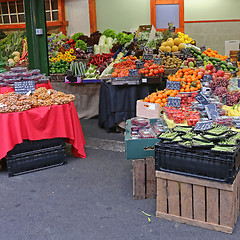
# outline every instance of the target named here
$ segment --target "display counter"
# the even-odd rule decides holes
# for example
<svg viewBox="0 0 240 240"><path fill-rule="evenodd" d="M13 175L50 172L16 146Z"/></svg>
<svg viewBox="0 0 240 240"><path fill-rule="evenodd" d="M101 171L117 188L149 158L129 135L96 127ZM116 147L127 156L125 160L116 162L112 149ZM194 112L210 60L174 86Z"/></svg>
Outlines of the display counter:
<svg viewBox="0 0 240 240"><path fill-rule="evenodd" d="M13 149L16 144L20 144L26 139L34 141L36 140L56 138L65 138L67 143L72 144L72 151L75 157L85 158L86 156L84 148L85 142L80 122L73 101L68 104L60 105L53 105L49 107L39 107L28 110L23 112L3 113L0 114L0 130L1 134L0 143L0 159L4 158L11 149Z"/></svg>

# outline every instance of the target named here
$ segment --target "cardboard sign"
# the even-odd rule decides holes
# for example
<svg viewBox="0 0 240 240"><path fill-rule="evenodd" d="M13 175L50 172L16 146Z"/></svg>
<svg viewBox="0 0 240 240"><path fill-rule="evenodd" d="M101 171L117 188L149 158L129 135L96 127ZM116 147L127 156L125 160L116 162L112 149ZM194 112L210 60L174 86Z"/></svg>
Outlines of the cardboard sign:
<svg viewBox="0 0 240 240"><path fill-rule="evenodd" d="M33 81L23 81L19 82L15 82L14 85L15 89L15 93L20 94L27 94L29 92L34 93L35 89L35 82Z"/></svg>
<svg viewBox="0 0 240 240"><path fill-rule="evenodd" d="M195 131L203 131L208 130L212 128L213 122L214 121L211 120L207 121L197 122L195 127L194 130Z"/></svg>
<svg viewBox="0 0 240 240"><path fill-rule="evenodd" d="M136 68L140 69L144 67L144 63L146 62L143 61L136 61Z"/></svg>
<svg viewBox="0 0 240 240"><path fill-rule="evenodd" d="M168 97L167 104L168 107L174 107L179 108L181 103L181 98L179 97Z"/></svg>
<svg viewBox="0 0 240 240"><path fill-rule="evenodd" d="M144 54L143 56L143 60L152 60L153 58L153 54Z"/></svg>
<svg viewBox="0 0 240 240"><path fill-rule="evenodd" d="M210 119L215 120L218 116L219 118L219 114L217 108L215 104L209 104L205 106L206 112L207 110L207 114L209 118Z"/></svg>
<svg viewBox="0 0 240 240"><path fill-rule="evenodd" d="M94 53L94 46L90 46L88 47L87 48L86 53Z"/></svg>
<svg viewBox="0 0 240 240"><path fill-rule="evenodd" d="M208 82L212 80L212 75L211 74L209 75L205 75L203 76L203 80L204 82Z"/></svg>
<svg viewBox="0 0 240 240"><path fill-rule="evenodd" d="M154 58L154 63L160 65L162 64L162 58Z"/></svg>
<svg viewBox="0 0 240 240"><path fill-rule="evenodd" d="M199 103L203 105L207 105L211 103L210 102L206 96L201 92L199 92L195 97L195 98Z"/></svg>
<svg viewBox="0 0 240 240"><path fill-rule="evenodd" d="M129 69L129 77L138 77L139 75L139 69Z"/></svg>
<svg viewBox="0 0 240 240"><path fill-rule="evenodd" d="M166 86L167 89L178 90L180 90L181 86L181 82L179 81L167 81Z"/></svg>

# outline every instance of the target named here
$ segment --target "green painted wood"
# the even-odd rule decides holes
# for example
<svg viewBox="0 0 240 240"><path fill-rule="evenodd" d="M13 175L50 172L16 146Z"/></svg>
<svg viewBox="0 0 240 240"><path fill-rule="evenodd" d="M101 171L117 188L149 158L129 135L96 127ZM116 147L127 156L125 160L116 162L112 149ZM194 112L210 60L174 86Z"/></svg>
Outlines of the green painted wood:
<svg viewBox="0 0 240 240"><path fill-rule="evenodd" d="M46 26L45 7L44 0L24 0L25 14L26 25L27 37L28 48L29 66L30 69L34 69L36 68L41 70L41 73L45 73L48 75L49 71L48 66L48 54L47 33ZM43 29L43 34L41 35L36 35L36 29Z"/></svg>

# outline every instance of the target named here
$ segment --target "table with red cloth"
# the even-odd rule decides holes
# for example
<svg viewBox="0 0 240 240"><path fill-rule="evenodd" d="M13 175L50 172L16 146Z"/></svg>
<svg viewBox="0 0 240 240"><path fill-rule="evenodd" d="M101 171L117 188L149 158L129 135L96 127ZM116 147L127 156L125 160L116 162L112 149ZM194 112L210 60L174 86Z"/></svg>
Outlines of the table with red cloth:
<svg viewBox="0 0 240 240"><path fill-rule="evenodd" d="M72 144L72 150L73 154L77 157L85 158L86 156L84 148L85 142L81 126L74 103L70 101L70 103L62 105L53 105L49 107L41 107L33 108L29 110L21 112L5 113L0 113L0 131L1 135L0 140L0 159L4 158L11 149L13 149L16 144L20 144L26 139L34 141L36 140L56 138L66 138L66 142Z"/></svg>
<svg viewBox="0 0 240 240"><path fill-rule="evenodd" d="M40 87L45 87L47 89L52 89L52 85L51 85L50 81L47 83L37 84L35 85L35 89L39 88ZM9 87L0 87L0 94L3 94L9 92L14 92L14 89Z"/></svg>

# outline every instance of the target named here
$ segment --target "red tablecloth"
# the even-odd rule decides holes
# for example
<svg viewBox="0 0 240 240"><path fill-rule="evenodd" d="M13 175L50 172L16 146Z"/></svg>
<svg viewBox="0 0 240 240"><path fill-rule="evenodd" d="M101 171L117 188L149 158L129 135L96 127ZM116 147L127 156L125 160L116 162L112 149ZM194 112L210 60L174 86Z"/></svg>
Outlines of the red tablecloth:
<svg viewBox="0 0 240 240"><path fill-rule="evenodd" d="M47 89L52 89L52 84L51 86L50 80L48 83L38 84L35 85L35 87L36 89L40 87L45 87ZM14 92L14 89L13 89L9 87L0 87L0 94L2 94L8 92Z"/></svg>
<svg viewBox="0 0 240 240"><path fill-rule="evenodd" d="M85 158L86 156L84 148L85 142L80 122L73 101L72 103L61 105L53 105L50 107L39 107L31 109L27 111L22 112L6 113L0 113L0 159L4 158L7 154L7 152L14 148L15 145L23 142L24 139L35 140L57 138L66 138L68 143L72 144L73 148L72 147L73 154L77 157Z"/></svg>

